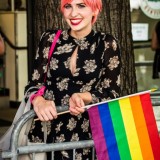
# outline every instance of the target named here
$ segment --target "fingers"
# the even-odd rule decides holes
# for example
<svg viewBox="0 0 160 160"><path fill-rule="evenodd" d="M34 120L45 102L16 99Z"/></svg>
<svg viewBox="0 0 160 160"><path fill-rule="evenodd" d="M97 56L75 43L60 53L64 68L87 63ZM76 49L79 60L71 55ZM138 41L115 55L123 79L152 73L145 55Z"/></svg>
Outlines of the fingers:
<svg viewBox="0 0 160 160"><path fill-rule="evenodd" d="M76 116L84 112L86 110L83 108L81 108L85 106L84 102L81 97L77 94L74 94L74 96L73 94L69 100L69 108L70 112L72 115L76 115Z"/></svg>
<svg viewBox="0 0 160 160"><path fill-rule="evenodd" d="M34 107L34 109L38 117L41 121L47 121L52 120L57 118L57 113L55 105L53 101L44 100L46 101L41 101L41 102L36 104Z"/></svg>
<svg viewBox="0 0 160 160"><path fill-rule="evenodd" d="M57 111L55 105L53 101L50 101L52 107L51 110L50 114L51 112L51 118L52 116L54 120L55 119L57 118Z"/></svg>
<svg viewBox="0 0 160 160"><path fill-rule="evenodd" d="M77 108L75 107L70 107L69 109L70 111L71 116L72 115L76 115L76 116L80 114L82 112L78 111L78 106Z"/></svg>
<svg viewBox="0 0 160 160"><path fill-rule="evenodd" d="M73 108L70 107L69 111L70 109L70 114L73 115L77 116L78 115L84 112L85 110L82 108L77 107Z"/></svg>

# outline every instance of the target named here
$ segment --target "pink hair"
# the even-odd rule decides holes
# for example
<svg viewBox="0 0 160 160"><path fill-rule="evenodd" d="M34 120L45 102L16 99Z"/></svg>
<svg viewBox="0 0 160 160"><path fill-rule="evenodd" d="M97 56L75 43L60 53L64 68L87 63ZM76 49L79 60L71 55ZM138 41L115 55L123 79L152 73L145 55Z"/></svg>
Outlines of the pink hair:
<svg viewBox="0 0 160 160"><path fill-rule="evenodd" d="M95 12L95 15L92 20L92 24L94 24L96 22L97 18L97 17L99 13L102 9L102 1L100 0L83 0L86 5L91 7L92 11ZM63 14L65 4L72 2L74 0L61 0L61 10Z"/></svg>

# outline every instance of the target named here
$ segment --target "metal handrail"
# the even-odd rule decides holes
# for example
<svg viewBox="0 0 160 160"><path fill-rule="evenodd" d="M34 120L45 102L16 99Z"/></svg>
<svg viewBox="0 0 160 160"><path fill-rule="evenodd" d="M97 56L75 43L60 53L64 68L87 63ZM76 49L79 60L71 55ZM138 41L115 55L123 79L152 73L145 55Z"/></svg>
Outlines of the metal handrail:
<svg viewBox="0 0 160 160"><path fill-rule="evenodd" d="M133 44L136 43L136 45L133 45L133 48L136 49L150 48L151 48L151 44L151 39L150 39L146 41L133 41ZM142 44L143 43L150 43L150 44ZM137 44L139 43L141 43L141 44Z"/></svg>
<svg viewBox="0 0 160 160"><path fill-rule="evenodd" d="M135 41L134 39L133 43L145 43L153 41L151 40L153 39L149 39L148 40L144 40L138 41L137 40Z"/></svg>
<svg viewBox="0 0 160 160"><path fill-rule="evenodd" d="M39 144L28 146L18 146L18 138L21 130L25 123L29 120L35 116L35 112L32 110L27 112L23 115L21 117L14 126L13 131L11 138L11 149L8 151L3 151L2 154L2 158L11 158L11 160L16 160L18 159L18 155L25 154L35 153L40 152L59 151L63 149L66 150L78 148L84 148L93 147L94 145L94 144L93 140L87 140L76 142L68 142L49 144ZM68 110L68 107L59 107L61 106L57 107L57 111L58 113L64 111Z"/></svg>
<svg viewBox="0 0 160 160"><path fill-rule="evenodd" d="M136 45L132 47L135 49L140 49L147 48L151 48L151 44L147 44L143 45Z"/></svg>
<svg viewBox="0 0 160 160"><path fill-rule="evenodd" d="M150 93L151 97L154 97L154 95L157 99L157 96L159 100L160 100L159 96L160 98L160 90L156 90L156 91Z"/></svg>
<svg viewBox="0 0 160 160"><path fill-rule="evenodd" d="M52 151L52 152L56 151L65 150L71 149L80 148L94 147L94 143L93 140L87 140L76 142L68 142L49 144L39 144L28 146L18 146L18 138L21 130L23 126L27 121L35 116L35 112L32 110L30 111L29 111L23 115L22 116L17 122L14 127L11 139L11 149L8 151L6 151L2 152L2 158L11 158L11 160L16 160L18 159L18 155L34 153L41 152L47 152ZM156 91L156 92L151 93L151 98L153 107L160 106L160 91ZM64 111L68 110L68 109L67 105L66 107L57 107L57 111L58 113Z"/></svg>
<svg viewBox="0 0 160 160"><path fill-rule="evenodd" d="M142 61L144 62L135 61L135 65L136 67L147 66L152 66L153 65L153 61Z"/></svg>
<svg viewBox="0 0 160 160"><path fill-rule="evenodd" d="M24 46L20 47L19 46L15 46L9 39L6 35L2 30L0 27L0 33L9 46L15 50L25 50L29 47Z"/></svg>
<svg viewBox="0 0 160 160"><path fill-rule="evenodd" d="M0 26L0 33L4 40L12 49L17 50L25 50L29 48L24 46L18 47L20 46L15 46L9 39L6 35L2 30ZM16 100L18 100L18 84L16 83L15 88L16 86L16 91L15 96L16 94ZM17 65L16 65L15 74L15 75L16 80L15 80L17 83L18 79L17 75L18 77L17 72ZM4 89L5 87L5 78L4 80ZM4 68L4 73L5 71L5 67ZM15 59L15 63L16 63L16 59ZM16 58L16 56L14 57ZM5 64L3 65L5 66Z"/></svg>

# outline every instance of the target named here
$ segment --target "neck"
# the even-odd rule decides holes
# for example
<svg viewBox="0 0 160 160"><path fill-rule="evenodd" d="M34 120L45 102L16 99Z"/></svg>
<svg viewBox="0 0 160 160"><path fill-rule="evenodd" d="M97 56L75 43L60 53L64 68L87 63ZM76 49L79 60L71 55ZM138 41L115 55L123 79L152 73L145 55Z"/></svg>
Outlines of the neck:
<svg viewBox="0 0 160 160"><path fill-rule="evenodd" d="M71 29L70 34L71 36L77 39L81 39L85 37L91 32L92 28L91 28L87 30L77 31L75 31Z"/></svg>

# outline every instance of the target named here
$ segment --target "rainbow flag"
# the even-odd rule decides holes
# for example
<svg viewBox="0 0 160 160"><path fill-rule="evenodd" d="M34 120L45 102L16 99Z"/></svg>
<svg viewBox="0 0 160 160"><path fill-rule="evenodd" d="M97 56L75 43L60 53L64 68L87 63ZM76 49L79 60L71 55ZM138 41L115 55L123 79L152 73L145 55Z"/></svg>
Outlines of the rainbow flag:
<svg viewBox="0 0 160 160"><path fill-rule="evenodd" d="M136 95L125 98L121 98L97 105L88 109L89 116L92 133L92 135L94 142L97 156L99 160L160 160L160 139L154 115L149 92L144 94Z"/></svg>

